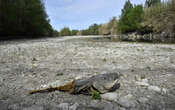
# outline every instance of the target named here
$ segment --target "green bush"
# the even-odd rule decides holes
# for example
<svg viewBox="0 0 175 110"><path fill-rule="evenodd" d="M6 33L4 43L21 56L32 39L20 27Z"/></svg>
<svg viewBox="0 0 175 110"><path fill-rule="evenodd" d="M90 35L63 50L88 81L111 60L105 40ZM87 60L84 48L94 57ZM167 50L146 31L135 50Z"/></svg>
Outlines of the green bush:
<svg viewBox="0 0 175 110"><path fill-rule="evenodd" d="M125 3L124 9L122 10L122 14L120 18L117 26L118 32L122 33L126 33L130 32L139 31L141 27L141 23L143 16L144 12L143 10L143 6L141 5L135 5L133 8L131 4L129 6L128 3L129 5L128 1L129 3L129 0ZM126 6L128 5L128 7Z"/></svg>
<svg viewBox="0 0 175 110"><path fill-rule="evenodd" d="M89 35L89 34L88 30L81 30L81 35Z"/></svg>
<svg viewBox="0 0 175 110"><path fill-rule="evenodd" d="M94 90L92 90L91 93L92 99L99 100L101 100L101 97L99 92Z"/></svg>
<svg viewBox="0 0 175 110"><path fill-rule="evenodd" d="M91 25L88 29L88 34L91 35L98 35L99 33L98 29L99 31L99 25L98 24L95 24Z"/></svg>
<svg viewBox="0 0 175 110"><path fill-rule="evenodd" d="M60 34L60 36L71 36L71 32L69 28L67 27L63 27L65 28L61 29Z"/></svg>
<svg viewBox="0 0 175 110"><path fill-rule="evenodd" d="M88 27L88 29L82 30L81 29L81 34L84 35L99 35L99 31L100 25L96 24L94 24Z"/></svg>
<svg viewBox="0 0 175 110"><path fill-rule="evenodd" d="M76 34L80 31L76 30L72 30L72 32L71 32L73 36L78 35Z"/></svg>

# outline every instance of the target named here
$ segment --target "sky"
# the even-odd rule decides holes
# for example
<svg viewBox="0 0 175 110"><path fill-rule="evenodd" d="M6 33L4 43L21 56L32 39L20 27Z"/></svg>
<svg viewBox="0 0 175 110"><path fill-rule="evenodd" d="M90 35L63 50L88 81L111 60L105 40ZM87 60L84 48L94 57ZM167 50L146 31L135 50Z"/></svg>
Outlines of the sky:
<svg viewBox="0 0 175 110"><path fill-rule="evenodd" d="M81 29L85 29L89 26L95 23L99 24L103 24L108 22L113 16L116 16L118 19L121 14L121 10L126 0L45 0L45 5L46 11L48 15L51 22L50 22L54 29L59 30L65 27L69 27L71 29L76 29L80 30ZM134 4L140 4L145 2L145 0L129 0Z"/></svg>

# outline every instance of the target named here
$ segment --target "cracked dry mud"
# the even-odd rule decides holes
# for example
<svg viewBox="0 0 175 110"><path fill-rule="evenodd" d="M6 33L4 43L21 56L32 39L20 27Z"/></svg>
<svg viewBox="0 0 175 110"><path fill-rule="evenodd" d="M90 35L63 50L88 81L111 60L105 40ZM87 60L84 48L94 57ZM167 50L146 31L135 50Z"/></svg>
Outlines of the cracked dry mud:
<svg viewBox="0 0 175 110"><path fill-rule="evenodd" d="M175 110L175 45L171 44L130 43L126 42L111 42L105 39L105 40L97 36L86 36L82 37L77 37L51 38L46 39L28 40L6 41L0 43L0 110L78 110ZM30 95L27 93L33 89L50 86L50 85L55 86L63 84L76 78L89 77L96 74L108 73L111 72L120 72L120 79L121 87L114 92L101 95L102 100L93 100L90 96L80 95L71 95L67 93L57 91L49 93L41 93Z"/></svg>

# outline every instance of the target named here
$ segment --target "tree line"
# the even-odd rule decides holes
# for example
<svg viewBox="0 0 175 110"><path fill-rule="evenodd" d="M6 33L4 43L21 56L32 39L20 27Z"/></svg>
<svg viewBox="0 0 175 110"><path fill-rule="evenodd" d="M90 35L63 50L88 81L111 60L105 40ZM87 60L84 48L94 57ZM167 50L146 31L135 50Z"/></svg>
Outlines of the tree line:
<svg viewBox="0 0 175 110"><path fill-rule="evenodd" d="M65 27L62 29L61 30L59 33L60 36L69 36L74 35L72 36L79 35L105 35L114 34L118 33L116 31L117 27L116 27L117 25L117 21L116 17L114 17L108 22L110 23L102 24L96 24L96 23L92 25L89 26L88 29L78 30L72 30L68 27Z"/></svg>
<svg viewBox="0 0 175 110"><path fill-rule="evenodd" d="M50 21L45 10L44 4L42 0L0 0L0 38L3 39L15 38L18 36L25 37L29 37L48 36L52 36L57 33L52 27L49 22L51 22Z"/></svg>
<svg viewBox="0 0 175 110"><path fill-rule="evenodd" d="M164 1L158 0L146 0L144 5L142 4L136 5L132 4L130 0L126 0L125 4L122 10L120 11L122 12L118 20L116 17L113 17L108 23L102 24L94 24L88 27L88 29L80 30L76 30L76 32L72 35L110 35L123 34L127 33L136 32L141 34L150 33L160 33L164 31L168 33L166 34L170 34L175 33L175 0L168 0ZM67 27L68 28L63 28L60 33L61 36L70 35L72 34L71 30ZM66 34L65 30L69 30L69 34ZM64 31L64 35L63 33Z"/></svg>
<svg viewBox="0 0 175 110"><path fill-rule="evenodd" d="M50 21L45 10L44 4L43 0L0 0L0 39L16 38L18 36L26 37L30 37L34 38L40 36L60 36L83 35L113 35L133 32L137 32L142 34L147 33L160 33L164 31L168 34L167 35L175 36L175 29L175 0L168 0L164 1L160 0L146 0L145 4L136 5L132 4L130 0L126 0L125 4L121 12L122 12L119 18L114 17L104 24L94 24L90 25L87 29L79 30L70 30L69 27L65 27L59 31L54 30L50 24Z"/></svg>

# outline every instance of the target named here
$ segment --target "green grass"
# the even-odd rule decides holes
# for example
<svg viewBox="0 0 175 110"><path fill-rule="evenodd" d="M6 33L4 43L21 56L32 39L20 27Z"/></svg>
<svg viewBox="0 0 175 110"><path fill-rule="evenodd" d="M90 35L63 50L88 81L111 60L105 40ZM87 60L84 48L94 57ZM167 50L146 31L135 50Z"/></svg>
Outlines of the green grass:
<svg viewBox="0 0 175 110"><path fill-rule="evenodd" d="M92 99L97 100L101 100L101 97L99 92L94 90L92 90L91 93Z"/></svg>

